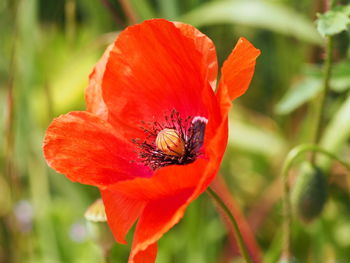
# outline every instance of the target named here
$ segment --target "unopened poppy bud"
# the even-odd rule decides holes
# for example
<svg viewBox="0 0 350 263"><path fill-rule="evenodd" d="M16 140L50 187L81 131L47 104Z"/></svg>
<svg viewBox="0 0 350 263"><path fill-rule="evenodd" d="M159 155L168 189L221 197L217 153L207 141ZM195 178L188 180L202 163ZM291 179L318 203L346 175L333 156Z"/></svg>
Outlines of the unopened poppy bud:
<svg viewBox="0 0 350 263"><path fill-rule="evenodd" d="M318 217L322 211L327 199L327 183L326 178L323 173L321 169L307 162L302 165L300 172L294 185L291 193L292 207L294 211L301 220L307 223Z"/></svg>
<svg viewBox="0 0 350 263"><path fill-rule="evenodd" d="M107 220L105 209L102 199L99 198L93 203L89 206L84 215L87 220L93 222L106 222Z"/></svg>
<svg viewBox="0 0 350 263"><path fill-rule="evenodd" d="M157 148L166 154L169 155L181 157L185 154L185 145L183 140L175 129L169 129L168 128L161 130L158 134L156 140L156 144Z"/></svg>
<svg viewBox="0 0 350 263"><path fill-rule="evenodd" d="M111 248L114 242L113 236L106 223L107 219L104 205L102 199L98 199L88 207L85 213L85 217L87 221L87 227L90 238L93 240L99 245L105 255Z"/></svg>

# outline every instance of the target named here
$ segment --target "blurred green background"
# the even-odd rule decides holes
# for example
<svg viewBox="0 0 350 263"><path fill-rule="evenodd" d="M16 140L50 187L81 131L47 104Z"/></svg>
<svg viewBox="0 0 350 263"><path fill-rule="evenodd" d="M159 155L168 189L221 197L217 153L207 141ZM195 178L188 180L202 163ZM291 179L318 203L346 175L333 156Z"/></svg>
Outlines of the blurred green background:
<svg viewBox="0 0 350 263"><path fill-rule="evenodd" d="M95 225L86 222L83 215L86 209L100 195L95 188L74 183L48 168L43 158L41 147L45 129L54 117L72 110L84 110L84 90L87 85L88 75L108 44L128 25L157 17L186 22L196 26L213 40L216 45L220 66L240 36L244 36L263 52L257 62L255 76L248 92L236 102L231 113L229 144L221 170L235 203L244 214L260 246L264 263L272 263L278 260L281 248L281 228L282 224L280 168L288 150L299 143L310 142L315 130L315 107L322 83L323 39L318 33L314 22L317 12L323 12L327 1L309 0L88 0L0 0L0 247L0 263L88 263L105 262L101 250L94 239L91 229L104 228L103 224ZM329 198L322 216L307 226L295 219L293 223L293 252L298 262L350 262L350 207L348 173L340 166L321 158L319 164L329 175ZM157 263L224 263L241 262L223 222L207 196L203 195L189 207L183 220L160 240ZM349 33L345 31L336 36L331 91L326 110L327 122L322 139L322 145L345 159L350 159L349 137L350 133L350 80ZM114 243L109 262L126 262L130 247ZM348 1L337 1L344 4Z"/></svg>

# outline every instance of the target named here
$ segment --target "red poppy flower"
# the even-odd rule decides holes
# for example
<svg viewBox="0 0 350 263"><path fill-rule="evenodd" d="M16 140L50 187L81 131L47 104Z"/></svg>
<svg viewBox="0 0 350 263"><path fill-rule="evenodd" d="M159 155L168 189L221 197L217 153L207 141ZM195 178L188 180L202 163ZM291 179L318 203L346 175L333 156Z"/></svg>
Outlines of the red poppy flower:
<svg viewBox="0 0 350 263"><path fill-rule="evenodd" d="M58 172L64 174L73 181L99 187L105 206L108 222L116 240L121 243L125 243L125 235L138 218L129 263L154 263L156 256L158 239L179 221L188 205L206 189L217 173L226 147L228 134L228 112L231 106L231 101L244 93L248 87L254 71L255 61L260 52L245 39L241 38L223 66L221 79L216 93L217 62L215 48L211 40L192 26L180 23L174 23L161 19L154 19L129 27L120 34L114 43L107 50L90 76L90 82L86 92L87 111L71 112L55 119L48 128L44 141L44 154L48 164Z"/></svg>

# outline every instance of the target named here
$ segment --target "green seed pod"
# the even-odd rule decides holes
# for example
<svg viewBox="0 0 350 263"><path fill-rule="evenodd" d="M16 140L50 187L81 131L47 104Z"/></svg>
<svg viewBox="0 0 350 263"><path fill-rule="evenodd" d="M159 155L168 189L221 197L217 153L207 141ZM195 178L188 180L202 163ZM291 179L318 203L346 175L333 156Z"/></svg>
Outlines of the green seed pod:
<svg viewBox="0 0 350 263"><path fill-rule="evenodd" d="M308 162L304 162L301 167L300 172L292 189L291 196L292 205L293 211L303 222L307 223L318 217L322 211L327 199L327 182L322 170Z"/></svg>

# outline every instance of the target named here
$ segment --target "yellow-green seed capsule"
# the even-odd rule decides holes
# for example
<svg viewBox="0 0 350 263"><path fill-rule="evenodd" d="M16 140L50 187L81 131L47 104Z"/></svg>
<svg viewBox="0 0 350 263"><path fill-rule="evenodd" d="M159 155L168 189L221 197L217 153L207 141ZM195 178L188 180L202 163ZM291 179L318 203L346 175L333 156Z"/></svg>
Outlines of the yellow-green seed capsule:
<svg viewBox="0 0 350 263"><path fill-rule="evenodd" d="M308 162L304 162L301 167L300 172L292 189L291 195L292 207L295 214L303 221L307 223L318 217L322 211L327 199L327 182L322 170Z"/></svg>
<svg viewBox="0 0 350 263"><path fill-rule="evenodd" d="M176 130L172 129L165 128L159 132L156 138L156 144L157 148L163 152L168 155L180 157L184 155L185 153L185 144L179 134Z"/></svg>

